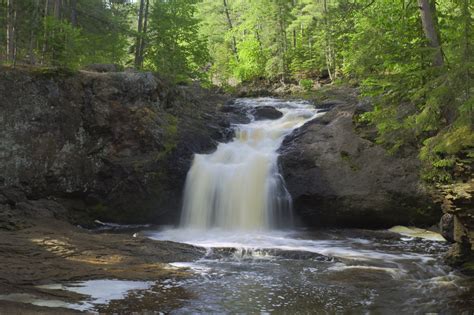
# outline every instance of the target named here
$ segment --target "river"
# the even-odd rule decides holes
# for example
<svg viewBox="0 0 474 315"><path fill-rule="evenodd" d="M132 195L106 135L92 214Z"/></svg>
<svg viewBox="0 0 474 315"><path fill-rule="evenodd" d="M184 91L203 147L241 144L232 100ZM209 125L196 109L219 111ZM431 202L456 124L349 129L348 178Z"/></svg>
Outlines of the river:
<svg viewBox="0 0 474 315"><path fill-rule="evenodd" d="M192 263L173 263L175 268L187 268L193 272L194 277L169 284L188 291L191 297L182 303L176 312L241 313L336 313L443 313L474 309L472 282L443 264L442 257L449 245L432 233L410 234L411 229L402 230L403 235L387 231L339 230L309 231L293 226L291 198L278 171L278 150L285 136L306 122L320 115L309 102L287 101L268 98L238 100L235 105L250 108L249 113L261 107L270 106L282 112L283 116L276 120L253 120L248 124L236 125L234 141L220 144L214 153L207 155L196 155L187 179L181 223L179 228L147 232L148 237L159 240L168 240L204 247L208 250L205 257Z"/></svg>

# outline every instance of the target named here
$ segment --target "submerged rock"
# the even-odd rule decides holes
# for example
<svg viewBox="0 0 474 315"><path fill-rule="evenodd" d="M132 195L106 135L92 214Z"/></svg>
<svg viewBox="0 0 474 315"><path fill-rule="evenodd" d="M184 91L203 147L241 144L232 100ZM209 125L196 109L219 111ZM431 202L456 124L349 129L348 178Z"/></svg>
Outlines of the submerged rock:
<svg viewBox="0 0 474 315"><path fill-rule="evenodd" d="M437 222L441 214L439 207L433 204L429 194L423 187L418 175L420 166L416 157L399 157L388 154L383 148L363 138L356 132L353 119L358 104L355 99L344 102L332 102L323 107L330 110L324 115L309 122L295 131L285 139L281 148L280 164L287 188L293 198L295 211L305 224L315 226L368 227L388 227L396 225L431 225Z"/></svg>

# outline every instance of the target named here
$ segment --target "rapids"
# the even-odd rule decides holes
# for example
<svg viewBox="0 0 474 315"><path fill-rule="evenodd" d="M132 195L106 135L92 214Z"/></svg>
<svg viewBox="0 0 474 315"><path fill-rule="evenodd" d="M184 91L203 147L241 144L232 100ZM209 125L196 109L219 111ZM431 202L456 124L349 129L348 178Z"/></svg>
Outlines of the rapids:
<svg viewBox="0 0 474 315"><path fill-rule="evenodd" d="M190 295L172 312L179 313L314 313L318 314L349 313L363 314L440 313L457 313L474 309L473 279L453 271L442 262L442 257L449 247L440 235L418 229L396 227L390 231L339 230L306 231L292 227L291 198L278 171L278 150L285 136L306 122L322 114L305 102L259 98L261 99L239 99L236 104L245 108L273 106L284 114L279 120L253 120L248 124L235 125L235 140L220 144L215 152L208 155L196 155L187 177L181 223L178 229L166 228L155 231L147 231L145 235L153 239L185 243L206 248L206 256L194 262L176 262L171 264L174 268L191 270L194 275L188 279L172 281L166 285L182 289Z"/></svg>
<svg viewBox="0 0 474 315"><path fill-rule="evenodd" d="M248 107L273 106L282 112L283 116L276 120L253 120L248 124L235 125L235 137L232 142L219 144L215 152L208 155L196 154L187 178L184 195L184 203L181 226L185 228L194 228L207 229L215 227L226 229L241 230L249 230L268 229L283 226L290 226L292 221L291 206L291 198L284 185L283 179L279 173L277 163L278 155L277 151L286 135L296 128L318 115L313 106L306 102L300 101L286 101L267 98L259 99L241 99L236 102L236 106Z"/></svg>

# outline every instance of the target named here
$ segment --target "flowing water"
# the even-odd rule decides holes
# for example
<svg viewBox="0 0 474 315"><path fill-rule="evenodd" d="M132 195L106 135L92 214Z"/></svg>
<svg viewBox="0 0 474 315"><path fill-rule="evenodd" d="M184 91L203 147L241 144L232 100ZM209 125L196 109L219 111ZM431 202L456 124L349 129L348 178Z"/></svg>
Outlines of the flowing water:
<svg viewBox="0 0 474 315"><path fill-rule="evenodd" d="M192 277L172 283L172 287L184 289L189 295L173 312L178 314L199 313L231 313L346 314L460 314L465 311L474 312L474 280L456 272L443 264L442 257L448 248L448 243L399 235L388 231L338 230L312 232L302 230L290 231L248 232L215 230L205 232L186 230L165 230L148 234L152 239L177 241L207 248L207 254L203 258L191 263L174 263L175 268L186 268L194 273Z"/></svg>
<svg viewBox="0 0 474 315"><path fill-rule="evenodd" d="M173 263L174 268L188 268L195 276L170 283L171 287L184 289L189 295L173 311L177 313L318 313L367 313L374 314L431 313L459 313L463 311L474 311L474 284L472 278L455 273L443 264L442 257L448 247L440 235L403 227L396 227L391 231L336 230L335 231L310 231L291 229L291 198L278 171L278 149L286 135L309 120L321 115L309 103L262 98L238 100L237 105L250 110L262 106L273 106L285 114L278 120L252 121L248 124L235 126L236 136L232 142L220 144L214 153L207 155L196 155L186 183L182 221L180 228L148 232L149 237L159 240L171 240L207 248L205 257L192 263Z"/></svg>
<svg viewBox="0 0 474 315"><path fill-rule="evenodd" d="M215 152L208 155L196 155L186 181L182 222L182 227L206 229L213 227L228 229L252 230L273 228L291 222L291 198L278 171L277 160L278 156L277 151L286 135L310 119L318 115L313 106L306 102L289 102L266 98L262 99L239 99L235 105L250 109L265 106L271 106L280 110L283 114L282 118L275 120L262 120L235 126L236 135L233 141L219 144Z"/></svg>

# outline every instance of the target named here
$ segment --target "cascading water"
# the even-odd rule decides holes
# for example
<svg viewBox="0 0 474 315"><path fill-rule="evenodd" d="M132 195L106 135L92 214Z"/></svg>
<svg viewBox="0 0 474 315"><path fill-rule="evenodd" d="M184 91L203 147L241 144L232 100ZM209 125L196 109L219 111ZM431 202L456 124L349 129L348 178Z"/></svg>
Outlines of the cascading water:
<svg viewBox="0 0 474 315"><path fill-rule="evenodd" d="M187 178L181 227L177 229L166 227L144 233L152 239L185 243L205 249L202 257L193 261L178 261L169 265L173 268L186 268L191 271L191 277L184 279L170 280L162 286L168 291L184 292L186 296L178 295L179 302L175 314L203 313L330 313L384 314L401 313L460 313L464 310L473 310L474 286L472 280L452 271L441 263L441 258L448 247L441 237L434 239L425 233L416 235L427 239L415 239L408 234L398 237L386 231L344 230L308 230L295 228L282 230L275 229L280 222L288 223L291 212L291 201L277 167L278 149L286 135L318 114L314 107L304 102L287 101L264 98L238 100L236 106L248 107L249 112L260 106L273 106L284 114L277 120L253 120L248 124L235 126L236 135L232 142L220 144L213 154L196 156Z"/></svg>
<svg viewBox="0 0 474 315"><path fill-rule="evenodd" d="M278 171L277 159L278 155L277 151L286 135L316 115L316 111L313 106L305 102L288 102L267 98L261 99L244 99L238 100L236 105L249 107L270 106L275 107L283 113L282 118L275 120L253 120L248 124L235 125L235 137L233 141L219 144L215 152L207 155L196 155L187 177L184 198L184 203L181 224L183 228L192 228L205 229L213 228L255 230L273 228L291 222L291 197L284 186L284 182Z"/></svg>

